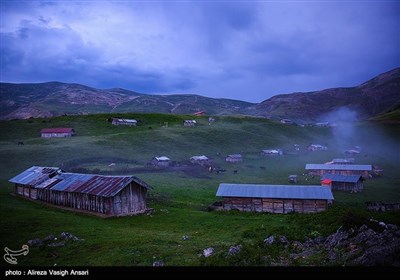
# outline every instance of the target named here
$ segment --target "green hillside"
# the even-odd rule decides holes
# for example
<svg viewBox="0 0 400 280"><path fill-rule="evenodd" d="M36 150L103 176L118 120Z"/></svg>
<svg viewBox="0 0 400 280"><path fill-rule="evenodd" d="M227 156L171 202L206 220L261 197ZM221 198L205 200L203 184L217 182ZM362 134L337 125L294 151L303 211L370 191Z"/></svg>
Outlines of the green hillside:
<svg viewBox="0 0 400 280"><path fill-rule="evenodd" d="M347 134L345 145L334 128L287 125L261 118L245 117L216 117L216 122L208 125L208 116L197 117L181 115L147 114L100 114L83 116L67 116L45 119L0 121L0 247L18 249L29 240L69 232L85 240L78 242L72 242L63 247L31 247L29 255L18 258L18 265L39 265L128 266L132 265L151 266L154 261L161 260L168 266L229 265L270 265L288 253L279 244L265 248L261 242L270 235L285 235L288 239L304 241L307 237L324 236L337 230L348 213L363 218L373 218L400 225L399 212L376 213L368 212L364 205L366 201L400 201L398 166L400 162L398 145L399 126L367 123L357 124L350 138ZM288 174L299 174L300 184L319 184L319 178L307 178L302 175L306 163L323 163L343 156L343 149L355 146L362 146L362 154L355 160L360 164L376 164L383 168L384 176L366 181L364 192L356 194L334 193L335 203L326 212L315 214L264 214L229 212L208 212L207 207L219 199L214 195L220 183L247 183L288 184ZM149 194L149 207L156 209L154 214L104 219L94 216L57 209L10 195L14 186L7 180L33 165L61 167L68 171L90 172L108 174L132 174L142 179L154 188ZM191 156L203 154L213 159L214 165L227 171L218 174L201 167L188 170L181 169L153 170L145 165L155 156L168 156L173 161L185 164ZM77 133L76 137L57 139L40 139L39 130L48 127L73 127ZM111 116L139 119L139 127L113 127L108 120ZM285 155L278 157L260 157L260 149L280 148L285 151ZM243 244L243 254L238 257L226 257L229 246ZM328 151L308 152L304 149L310 142L328 145ZM225 156L240 152L245 160L239 164L229 164L225 162ZM297 260L289 265L311 265L322 264L318 257L304 260ZM216 252L215 256L207 259L198 255L208 247L213 247ZM182 126L185 119L196 119L199 125L190 128ZM300 144L300 151L296 153L292 144ZM188 240L182 240L184 235L190 236Z"/></svg>

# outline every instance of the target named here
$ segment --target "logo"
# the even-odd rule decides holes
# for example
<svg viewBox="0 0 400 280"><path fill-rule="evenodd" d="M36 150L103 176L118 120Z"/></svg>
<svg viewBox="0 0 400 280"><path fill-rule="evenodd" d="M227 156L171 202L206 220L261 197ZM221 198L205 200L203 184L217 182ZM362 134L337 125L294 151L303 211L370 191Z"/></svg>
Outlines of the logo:
<svg viewBox="0 0 400 280"><path fill-rule="evenodd" d="M27 245L23 245L21 250L16 250L18 251L11 250L7 247L4 248L5 252L3 259L10 264L16 265L17 263L17 258L14 257L22 255L26 256L29 252L29 246Z"/></svg>

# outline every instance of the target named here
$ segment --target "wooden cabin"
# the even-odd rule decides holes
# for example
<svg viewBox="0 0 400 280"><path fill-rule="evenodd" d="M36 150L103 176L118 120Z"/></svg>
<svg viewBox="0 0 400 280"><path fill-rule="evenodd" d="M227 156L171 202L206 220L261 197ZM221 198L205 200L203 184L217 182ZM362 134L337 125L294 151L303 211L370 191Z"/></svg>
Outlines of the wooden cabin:
<svg viewBox="0 0 400 280"><path fill-rule="evenodd" d="M43 138L58 138L71 137L75 135L75 130L72 128L44 128L40 131L42 139Z"/></svg>
<svg viewBox="0 0 400 280"><path fill-rule="evenodd" d="M50 177L31 187L31 194L29 198L46 202L52 204L79 210L99 213L108 216L117 216L132 215L145 212L147 209L147 191L152 188L137 177L131 176L107 176L88 174L65 173L58 171L54 177ZM25 180L21 179L29 169L9 180L16 184L17 195L20 195L18 187L25 184ZM34 189L35 195L32 195Z"/></svg>
<svg viewBox="0 0 400 280"><path fill-rule="evenodd" d="M290 175L288 176L288 180L291 184L292 183L296 184L297 182L297 177L299 176L292 174L294 175Z"/></svg>
<svg viewBox="0 0 400 280"><path fill-rule="evenodd" d="M204 166L208 166L212 164L212 160L205 156L206 155L203 155L199 156L193 156L190 158L190 162L193 164L196 164Z"/></svg>
<svg viewBox="0 0 400 280"><path fill-rule="evenodd" d="M161 157L153 157L151 161L151 163L153 166L160 167L168 167L170 163L170 159L168 157L164 156L159 156Z"/></svg>
<svg viewBox="0 0 400 280"><path fill-rule="evenodd" d="M325 151L327 150L327 146L318 144L310 144L307 148L308 151Z"/></svg>
<svg viewBox="0 0 400 280"><path fill-rule="evenodd" d="M231 154L226 157L225 161L231 163L239 163L243 161L243 158L241 154Z"/></svg>
<svg viewBox="0 0 400 280"><path fill-rule="evenodd" d="M204 111L198 111L192 114L195 116L201 116L205 115L206 112Z"/></svg>
<svg viewBox="0 0 400 280"><path fill-rule="evenodd" d="M317 175L321 176L325 174L330 174L351 175L360 175L365 179L369 178L372 170L372 165L366 165L344 164L306 164L306 165L305 169L312 175Z"/></svg>
<svg viewBox="0 0 400 280"><path fill-rule="evenodd" d="M310 213L325 211L332 202L334 198L330 189L326 187L315 185L304 186L296 185L268 185L246 184L233 184L221 183L217 191L216 196L223 198L222 204L223 210L236 210L250 212L288 213L296 212L301 213Z"/></svg>
<svg viewBox="0 0 400 280"><path fill-rule="evenodd" d="M324 174L321 178L321 185L329 186L333 191L344 191L352 193L360 192L363 191L363 180L361 175L350 175L330 174Z"/></svg>
<svg viewBox="0 0 400 280"><path fill-rule="evenodd" d="M192 127L196 125L197 124L196 120L184 120L184 121L183 125L187 127Z"/></svg>
<svg viewBox="0 0 400 280"><path fill-rule="evenodd" d="M57 167L48 167L32 166L23 172L12 178L8 181L15 184L15 194L26 197L32 199L37 199L37 190L35 187L52 178L58 174L58 172L61 172L61 169Z"/></svg>
<svg viewBox="0 0 400 280"><path fill-rule="evenodd" d="M260 154L264 156L270 156L283 155L283 151L280 149L265 149L261 151Z"/></svg>
<svg viewBox="0 0 400 280"><path fill-rule="evenodd" d="M112 118L112 125L121 125L132 126L136 126L137 124L137 120L133 119L126 119L116 118Z"/></svg>

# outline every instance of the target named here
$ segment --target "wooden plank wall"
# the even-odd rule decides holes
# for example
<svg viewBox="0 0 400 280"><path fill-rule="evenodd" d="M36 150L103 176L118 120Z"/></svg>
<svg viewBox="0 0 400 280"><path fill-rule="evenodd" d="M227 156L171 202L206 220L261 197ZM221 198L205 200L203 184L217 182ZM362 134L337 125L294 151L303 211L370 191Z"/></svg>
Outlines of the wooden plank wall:
<svg viewBox="0 0 400 280"><path fill-rule="evenodd" d="M110 215L116 215L114 216L133 214L147 210L146 198L147 190L141 186L130 184L113 197L103 197L90 194L47 190L38 190L37 195L37 199L57 205L65 206L67 207Z"/></svg>
<svg viewBox="0 0 400 280"><path fill-rule="evenodd" d="M363 189L363 183L360 181L356 183L346 182L332 182L332 190L340 191L353 192L361 192Z"/></svg>
<svg viewBox="0 0 400 280"><path fill-rule="evenodd" d="M289 213L293 212L304 213L309 213L320 212L326 210L328 206L328 200L308 199L286 199L264 198L253 198L231 197L223 197L223 208L226 210L236 210L250 212L258 212L281 213Z"/></svg>

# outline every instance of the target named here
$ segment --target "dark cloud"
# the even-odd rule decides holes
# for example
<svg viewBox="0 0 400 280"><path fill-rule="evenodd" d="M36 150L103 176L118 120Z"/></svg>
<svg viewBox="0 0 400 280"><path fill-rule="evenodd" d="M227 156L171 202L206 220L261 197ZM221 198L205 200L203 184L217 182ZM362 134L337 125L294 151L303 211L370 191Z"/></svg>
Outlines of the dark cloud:
<svg viewBox="0 0 400 280"><path fill-rule="evenodd" d="M2 82L30 82L59 81L80 83L101 88L122 87L141 92L156 93L196 93L208 96L232 98L256 102L262 101L273 95L298 91L309 91L339 86L354 86L378 74L400 66L400 2L396 1L327 2L197 1L148 2L136 1L31 1L27 2L2 0L0 12L0 78Z"/></svg>

